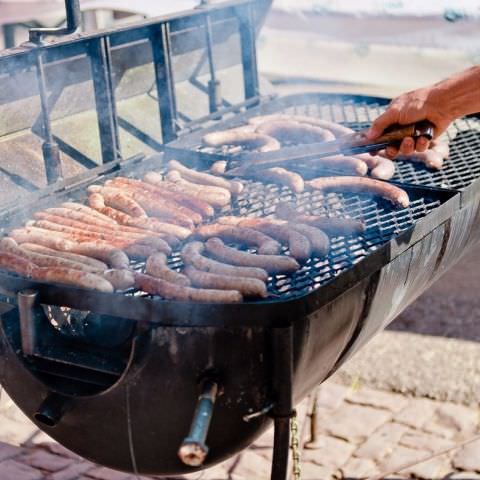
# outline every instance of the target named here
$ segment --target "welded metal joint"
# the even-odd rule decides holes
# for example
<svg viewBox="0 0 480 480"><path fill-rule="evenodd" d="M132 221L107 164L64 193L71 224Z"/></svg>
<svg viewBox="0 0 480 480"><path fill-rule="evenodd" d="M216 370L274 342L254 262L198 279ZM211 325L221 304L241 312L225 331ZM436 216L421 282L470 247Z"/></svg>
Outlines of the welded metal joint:
<svg viewBox="0 0 480 480"><path fill-rule="evenodd" d="M59 36L68 35L76 33L80 26L81 20L81 14L79 0L65 0L66 20L66 26L58 28L31 28L29 31L29 41L35 44L41 44L43 40L43 36L49 35L50 36Z"/></svg>
<svg viewBox="0 0 480 480"><path fill-rule="evenodd" d="M17 293L17 298L20 321L21 344L23 353L26 356L34 355L36 349L37 333L36 328L35 309L37 302L38 292L31 290L24 290Z"/></svg>
<svg viewBox="0 0 480 480"><path fill-rule="evenodd" d="M214 405L218 394L218 384L212 380L205 380L202 385L202 390L198 400L195 412L190 429L189 435L184 440L178 451L178 455L181 461L188 466L197 467L202 465L205 460L209 450L206 444L206 440L208 433L210 424L213 414Z"/></svg>

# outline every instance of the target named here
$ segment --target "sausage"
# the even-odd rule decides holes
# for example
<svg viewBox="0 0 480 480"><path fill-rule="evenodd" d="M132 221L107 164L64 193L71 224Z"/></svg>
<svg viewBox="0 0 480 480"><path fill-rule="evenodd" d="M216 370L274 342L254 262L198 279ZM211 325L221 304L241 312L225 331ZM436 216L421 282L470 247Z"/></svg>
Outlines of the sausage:
<svg viewBox="0 0 480 480"><path fill-rule="evenodd" d="M116 177L115 179L107 181L106 184L111 185L109 184L122 188L134 188L152 196L154 198L160 201L164 199L173 201L198 213L203 217L210 217L214 215L214 208L206 202L192 196L167 189L164 184L154 185L139 180L123 177Z"/></svg>
<svg viewBox="0 0 480 480"><path fill-rule="evenodd" d="M156 278L160 278L174 284L184 286L190 286L190 280L184 275L175 271L168 267L167 262L167 257L162 253L157 253L152 255L147 259L146 266L146 273Z"/></svg>
<svg viewBox="0 0 480 480"><path fill-rule="evenodd" d="M365 176L369 170L366 164L363 160L351 156L337 155L327 157L319 158L308 160L308 167L317 166L320 168L330 168L354 175Z"/></svg>
<svg viewBox="0 0 480 480"><path fill-rule="evenodd" d="M271 237L263 233L250 228L241 228L234 226L218 224L209 224L197 228L194 234L198 239L206 240L213 237L218 237L228 242L234 242L249 247L253 247L257 248L259 253L267 255L272 255L279 254L281 250L281 245Z"/></svg>
<svg viewBox="0 0 480 480"><path fill-rule="evenodd" d="M16 273L27 278L31 278L33 273L36 268L36 265L24 258L14 254L8 252L0 251L0 268L7 271Z"/></svg>
<svg viewBox="0 0 480 480"><path fill-rule="evenodd" d="M87 188L89 193L101 193L106 204L107 205L124 212L134 217L146 217L147 215L144 209L140 205L139 203L129 196L116 189L94 185Z"/></svg>
<svg viewBox="0 0 480 480"><path fill-rule="evenodd" d="M227 130L225 131L221 131L209 133L202 137L202 142L204 145L217 148L225 146L240 146L247 149L256 150L260 152L267 152L279 150L281 147L280 143L273 137L260 133L235 130Z"/></svg>
<svg viewBox="0 0 480 480"><path fill-rule="evenodd" d="M205 249L204 243L198 242L190 242L184 246L181 253L183 261L187 265L191 265L200 270L223 275L242 277L253 278L266 282L268 279L268 274L266 270L255 267L241 267L225 264L206 257L202 255Z"/></svg>
<svg viewBox="0 0 480 480"><path fill-rule="evenodd" d="M181 174L183 178L191 182L203 185L220 187L229 190L231 193L236 195L240 194L243 189L243 185L239 182L226 180L207 173L197 171L186 167L175 159L168 162L168 169L177 171Z"/></svg>
<svg viewBox="0 0 480 480"><path fill-rule="evenodd" d="M47 231L34 227L25 227L27 228L16 229L12 230L9 235L19 244L26 243L32 243L44 246L55 250L70 251L74 246L74 242L67 240L62 236L53 234L53 232Z"/></svg>
<svg viewBox="0 0 480 480"><path fill-rule="evenodd" d="M265 283L257 279L242 277L237 277L206 272L197 269L191 266L187 266L185 269L185 273L195 287L222 290L232 290L239 291L244 297L257 297L266 298L268 295Z"/></svg>
<svg viewBox="0 0 480 480"><path fill-rule="evenodd" d="M415 152L410 155L397 155L396 160L401 161L409 161L423 163L427 168L435 170L441 170L443 167L443 159L442 154L437 151L432 149L429 149L424 152Z"/></svg>
<svg viewBox="0 0 480 480"><path fill-rule="evenodd" d="M297 212L293 206L285 202L280 202L276 207L276 211L275 212L278 217L286 220L302 224L306 224L317 228L331 236L345 236L362 233L365 229L363 222L357 220L346 218L338 218L315 215L308 215Z"/></svg>
<svg viewBox="0 0 480 480"><path fill-rule="evenodd" d="M124 213L110 207L102 206L101 200L103 197L99 194L91 194L88 201L90 205L107 215L123 226L127 226L163 234L185 239L191 234L191 230L181 226L163 222L157 219L149 218L132 217Z"/></svg>
<svg viewBox="0 0 480 480"><path fill-rule="evenodd" d="M231 200L231 195L228 190L218 187L200 186L200 185L189 182L181 177L180 173L176 171L170 171L167 175L168 180L167 187L173 189L190 194L205 201L214 207L220 208L230 204Z"/></svg>
<svg viewBox="0 0 480 480"><path fill-rule="evenodd" d="M115 222L111 218L105 217L110 221L106 222L103 220L79 210L74 210L64 207L56 207L54 208L49 208L43 211L46 213L82 222L87 224L100 226L106 229L111 228L115 226Z"/></svg>
<svg viewBox="0 0 480 480"><path fill-rule="evenodd" d="M172 284L162 279L139 273L135 273L136 286L141 290L152 295L158 295L164 298L185 301L191 301L205 303L237 303L242 302L243 298L239 291L223 290L199 289Z"/></svg>
<svg viewBox="0 0 480 480"><path fill-rule="evenodd" d="M385 158L381 158L378 162L376 166L371 170L370 175L373 178L384 180L390 180L395 174L395 164L389 159Z"/></svg>
<svg viewBox="0 0 480 480"><path fill-rule="evenodd" d="M277 139L282 143L288 143L301 144L316 143L334 140L335 136L329 131L320 127L290 120L275 120L260 124L256 129L257 133L269 136Z"/></svg>
<svg viewBox="0 0 480 480"><path fill-rule="evenodd" d="M135 280L133 272L131 270L123 269L111 269L103 272L102 275L103 278L108 281L112 284L115 290L127 290L135 286Z"/></svg>
<svg viewBox="0 0 480 480"><path fill-rule="evenodd" d="M324 232L317 228L305 224L297 223L288 223L288 227L291 228L307 238L311 245L311 249L313 254L319 257L325 256L328 252L330 247L330 242L328 236Z"/></svg>
<svg viewBox="0 0 480 480"><path fill-rule="evenodd" d="M263 268L268 272L273 274L290 273L297 271L300 267L296 260L291 257L275 255L261 255L240 251L225 245L221 239L217 238L211 238L206 243L206 251L218 260L238 266L255 267Z"/></svg>
<svg viewBox="0 0 480 480"><path fill-rule="evenodd" d="M222 160L218 160L212 164L210 168L210 172L216 175L222 175L226 172L227 168L227 161Z"/></svg>
<svg viewBox="0 0 480 480"><path fill-rule="evenodd" d="M392 203L396 206L403 208L407 208L410 202L407 192L396 186L383 181L362 177L340 176L336 177L320 177L306 182L310 188L327 192L331 191L336 192L354 193L372 195L378 196L384 198Z"/></svg>
<svg viewBox="0 0 480 480"><path fill-rule="evenodd" d="M288 225L281 225L274 222L271 222L265 219L249 218L240 223L240 227L248 227L256 229L271 236L277 240L288 246L291 256L297 260L304 262L310 258L312 254L312 249L311 244L307 237L306 237L297 231L288 227Z"/></svg>
<svg viewBox="0 0 480 480"><path fill-rule="evenodd" d="M274 167L268 169L255 172L254 177L262 181L277 183L286 186L296 193L300 193L304 191L304 182L302 177L298 173L292 172L283 168L279 167Z"/></svg>
<svg viewBox="0 0 480 480"><path fill-rule="evenodd" d="M114 289L111 283L99 275L78 270L56 267L58 268L51 268L39 267L34 269L32 276L33 279L40 281L70 285L87 289L101 291L99 292L113 293Z"/></svg>
<svg viewBox="0 0 480 480"><path fill-rule="evenodd" d="M75 254L62 251L54 250L44 246L31 243L22 243L21 248L29 251L47 255L54 256L75 262L84 264L93 268L98 271L103 271L109 269L106 263L100 261L90 257Z"/></svg>
<svg viewBox="0 0 480 480"><path fill-rule="evenodd" d="M68 250L76 254L88 256L104 261L113 268L120 269L125 269L129 267L129 258L123 250L111 247L111 246L99 241L92 241L90 242L84 242L80 243L76 242L69 242L73 245Z"/></svg>
<svg viewBox="0 0 480 480"><path fill-rule="evenodd" d="M441 155L444 160L448 158L449 156L449 145L448 141L445 141L437 139L431 143L431 149Z"/></svg>
<svg viewBox="0 0 480 480"><path fill-rule="evenodd" d="M68 268L77 270L81 270L92 273L98 273L100 270L82 263L76 262L55 256L43 254L31 251L19 246L13 238L3 238L0 242L0 250L6 252L14 254L27 260L40 267L57 267Z"/></svg>
<svg viewBox="0 0 480 480"><path fill-rule="evenodd" d="M109 218L104 215L85 205L73 202L64 202L61 207L71 210L84 213L99 220L103 220L104 223L110 224L114 224L115 222Z"/></svg>

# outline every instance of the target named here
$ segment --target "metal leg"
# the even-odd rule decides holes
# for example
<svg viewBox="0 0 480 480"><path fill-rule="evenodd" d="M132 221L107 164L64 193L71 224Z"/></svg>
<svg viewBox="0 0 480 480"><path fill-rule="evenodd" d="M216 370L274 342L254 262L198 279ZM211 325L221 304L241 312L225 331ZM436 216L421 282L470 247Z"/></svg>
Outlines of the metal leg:
<svg viewBox="0 0 480 480"><path fill-rule="evenodd" d="M273 455L271 475L271 480L286 480L288 471L288 465L290 442L290 420L294 414L292 394L293 366L293 328L291 325L286 327L277 328L273 330L273 347L274 357L273 380L275 396L275 404L271 414L274 419L274 438Z"/></svg>
<svg viewBox="0 0 480 480"><path fill-rule="evenodd" d="M318 425L317 394L316 390L313 394L314 398L311 411L309 415L310 419L310 439L305 443L304 448L309 449L317 449L322 446L318 440L318 430L317 423Z"/></svg>

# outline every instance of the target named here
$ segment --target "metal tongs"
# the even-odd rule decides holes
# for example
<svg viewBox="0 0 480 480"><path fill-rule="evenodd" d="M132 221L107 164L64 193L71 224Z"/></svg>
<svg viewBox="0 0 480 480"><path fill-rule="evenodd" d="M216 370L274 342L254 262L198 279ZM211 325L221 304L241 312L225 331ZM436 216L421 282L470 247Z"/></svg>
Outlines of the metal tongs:
<svg viewBox="0 0 480 480"><path fill-rule="evenodd" d="M225 172L226 176L246 176L251 169L256 170L279 166L285 167L301 161L339 155L351 155L379 151L390 145L399 145L404 138L412 137L416 140L421 137L432 140L434 133L434 125L428 121L423 121L415 124L403 125L391 125L373 144L366 136L367 129L342 136L335 140L327 142L315 143L299 146L287 147L277 151L265 153L250 153L237 155L230 160L238 166Z"/></svg>

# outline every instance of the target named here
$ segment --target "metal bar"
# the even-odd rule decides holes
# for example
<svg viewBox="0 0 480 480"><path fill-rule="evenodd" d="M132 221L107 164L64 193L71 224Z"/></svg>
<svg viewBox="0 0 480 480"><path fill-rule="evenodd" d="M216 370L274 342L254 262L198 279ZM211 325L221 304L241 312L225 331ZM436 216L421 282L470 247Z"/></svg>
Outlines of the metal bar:
<svg viewBox="0 0 480 480"><path fill-rule="evenodd" d="M162 130L162 142L167 143L173 140L177 137L176 128L176 123L177 111L175 99L175 91L170 45L170 31L169 24L165 23L154 29L150 39L152 49L154 65L160 119Z"/></svg>
<svg viewBox="0 0 480 480"><path fill-rule="evenodd" d="M259 96L259 85L256 52L256 39L254 27L253 12L251 4L249 4L244 7L238 9L239 13L239 27L241 47L244 84L245 99L253 98Z"/></svg>
<svg viewBox="0 0 480 480"><path fill-rule="evenodd" d="M90 42L87 49L91 64L98 124L102 153L102 157L103 163L111 162L120 157L119 146L118 120L116 111L113 87L111 65L109 54L109 45L108 38L103 37Z"/></svg>
<svg viewBox="0 0 480 480"><path fill-rule="evenodd" d="M293 388L293 326L289 325L285 327L274 328L272 333L273 337L273 384L275 399L275 403L271 415L274 419L274 439L271 480L285 480L287 476L289 452L290 430L290 421L294 413L292 396Z"/></svg>
<svg viewBox="0 0 480 480"><path fill-rule="evenodd" d="M31 290L23 290L18 293L17 298L20 322L21 343L23 354L27 356L31 356L35 354L37 340L36 321L35 319L34 308L37 303L38 292Z"/></svg>
<svg viewBox="0 0 480 480"><path fill-rule="evenodd" d="M205 27L206 43L208 64L209 66L210 79L208 83L209 107L209 113L217 112L222 105L221 86L220 81L217 79L216 74L215 62L213 48L213 36L211 19L207 12L205 16Z"/></svg>
<svg viewBox="0 0 480 480"><path fill-rule="evenodd" d="M63 177L60 154L59 148L53 137L51 126L45 75L42 50L38 50L36 57L37 80L41 107L43 134L44 142L42 145L42 150L44 161L47 181L48 185L64 178Z"/></svg>

